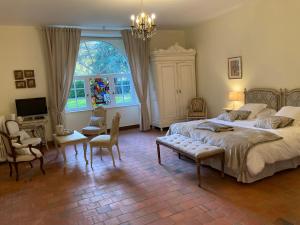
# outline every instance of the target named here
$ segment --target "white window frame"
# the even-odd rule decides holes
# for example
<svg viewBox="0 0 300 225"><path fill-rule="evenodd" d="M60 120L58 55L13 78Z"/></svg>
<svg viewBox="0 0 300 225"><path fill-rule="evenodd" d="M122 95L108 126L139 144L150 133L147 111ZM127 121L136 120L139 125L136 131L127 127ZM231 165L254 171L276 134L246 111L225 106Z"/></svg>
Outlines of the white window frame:
<svg viewBox="0 0 300 225"><path fill-rule="evenodd" d="M124 74L125 73L122 73L118 74L104 74L86 75L82 75L78 76L74 75L73 81L78 80L84 80L85 91L85 95L87 104L87 107L75 108L67 108L67 103L64 111L69 112L74 112L92 110L93 108L91 100L91 93L89 81L92 78L107 78L109 81L109 86L111 101L111 103L104 105L103 106L107 108L122 107L132 106L139 105L139 102L136 93L131 74L130 73ZM130 82L130 87L132 100L130 103L126 103L118 104L115 101L115 93L114 78L118 77L121 76L125 76L129 78ZM83 40L86 39L104 41L103 38L92 38L82 37Z"/></svg>

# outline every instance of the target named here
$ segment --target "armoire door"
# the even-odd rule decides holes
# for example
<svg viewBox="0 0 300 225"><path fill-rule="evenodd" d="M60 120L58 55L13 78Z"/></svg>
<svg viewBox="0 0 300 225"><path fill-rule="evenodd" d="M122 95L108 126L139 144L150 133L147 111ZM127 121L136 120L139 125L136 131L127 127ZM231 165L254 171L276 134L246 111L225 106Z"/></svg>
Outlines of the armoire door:
<svg viewBox="0 0 300 225"><path fill-rule="evenodd" d="M169 120L173 120L177 118L178 112L178 104L177 85L178 87L177 81L177 77L176 73L177 73L176 63L160 63L159 66L158 81L159 79L158 85L160 86L159 91L160 89L159 97L161 101L160 102L161 114L165 121L166 122Z"/></svg>
<svg viewBox="0 0 300 225"><path fill-rule="evenodd" d="M187 115L188 107L191 100L193 98L196 96L196 88L195 90L196 84L195 77L194 64L191 62L184 62L182 63L177 63L177 79L179 94L179 103L178 101L179 110L178 108L179 114L179 118L177 119L185 119Z"/></svg>

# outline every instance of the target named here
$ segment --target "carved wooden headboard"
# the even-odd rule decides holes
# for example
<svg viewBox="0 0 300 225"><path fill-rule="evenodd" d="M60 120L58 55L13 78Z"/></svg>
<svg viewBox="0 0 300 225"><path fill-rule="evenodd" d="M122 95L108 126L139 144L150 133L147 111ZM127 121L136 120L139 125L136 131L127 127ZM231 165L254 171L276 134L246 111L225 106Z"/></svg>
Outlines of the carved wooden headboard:
<svg viewBox="0 0 300 225"><path fill-rule="evenodd" d="M276 90L277 89L265 88L252 88L254 89L246 90L246 88L244 92L245 96L245 104L248 103L263 103L268 105L268 108L271 108L276 110L277 111L281 108L282 102L281 92Z"/></svg>
<svg viewBox="0 0 300 225"><path fill-rule="evenodd" d="M299 107L300 105L300 88L296 88L296 89L289 90L285 89L283 93L283 105L286 106L295 106Z"/></svg>

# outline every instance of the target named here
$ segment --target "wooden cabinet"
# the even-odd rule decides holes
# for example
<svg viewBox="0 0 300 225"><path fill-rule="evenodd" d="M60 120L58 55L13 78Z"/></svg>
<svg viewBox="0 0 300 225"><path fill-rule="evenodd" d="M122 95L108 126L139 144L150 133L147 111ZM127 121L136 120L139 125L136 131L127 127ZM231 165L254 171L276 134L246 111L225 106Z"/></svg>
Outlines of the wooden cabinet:
<svg viewBox="0 0 300 225"><path fill-rule="evenodd" d="M150 90L151 113L152 125L153 126L161 128L168 127L173 123L185 120L187 115L187 108L191 99L196 96L195 62L195 50L191 49L185 49L176 44L175 45L166 50L157 50L151 53L151 67Z"/></svg>

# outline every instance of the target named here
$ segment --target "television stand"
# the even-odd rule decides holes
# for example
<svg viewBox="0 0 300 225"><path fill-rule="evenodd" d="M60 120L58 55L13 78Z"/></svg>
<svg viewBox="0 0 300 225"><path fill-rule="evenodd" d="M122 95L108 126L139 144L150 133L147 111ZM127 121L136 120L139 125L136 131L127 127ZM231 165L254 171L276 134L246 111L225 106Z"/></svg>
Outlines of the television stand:
<svg viewBox="0 0 300 225"><path fill-rule="evenodd" d="M21 129L28 130L34 130L37 134L42 140L42 142L46 147L48 149L47 139L46 130L47 122L48 122L47 118L43 116L38 116L40 117L32 117L24 118L24 120L18 122L20 126ZM39 119L36 118L41 118Z"/></svg>

